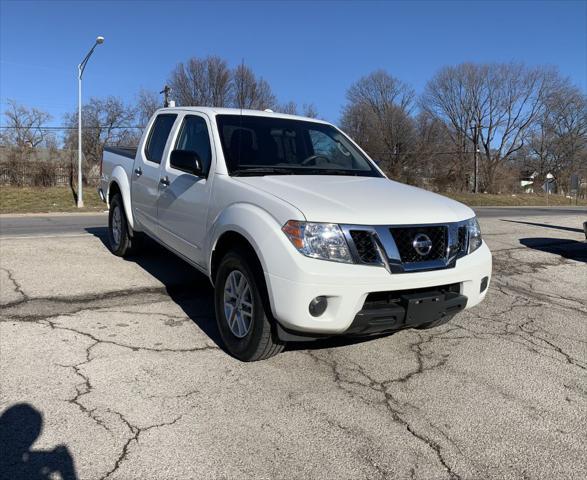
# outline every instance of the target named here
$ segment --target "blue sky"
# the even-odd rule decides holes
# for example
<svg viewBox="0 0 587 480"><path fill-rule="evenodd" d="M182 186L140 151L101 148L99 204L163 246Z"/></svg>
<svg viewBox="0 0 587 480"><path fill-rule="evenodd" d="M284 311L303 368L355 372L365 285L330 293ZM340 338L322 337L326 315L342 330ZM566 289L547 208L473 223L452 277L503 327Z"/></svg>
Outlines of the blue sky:
<svg viewBox="0 0 587 480"><path fill-rule="evenodd" d="M347 88L360 77L376 69L383 68L421 92L427 80L443 65L472 61L482 62L523 61L530 65L545 64L554 65L587 93L587 1L404 2L312 1L288 2L91 1L22 1L0 0L0 98L3 110L8 98L46 110L54 116L52 125L62 124L62 113L76 109L77 95L76 67L99 33L107 40L94 54L84 76L84 97L116 95L131 103L140 87L160 91L174 65L193 56L220 55L233 66L244 60L255 72L268 80L280 101L314 102L322 117L333 122L339 119Z"/></svg>

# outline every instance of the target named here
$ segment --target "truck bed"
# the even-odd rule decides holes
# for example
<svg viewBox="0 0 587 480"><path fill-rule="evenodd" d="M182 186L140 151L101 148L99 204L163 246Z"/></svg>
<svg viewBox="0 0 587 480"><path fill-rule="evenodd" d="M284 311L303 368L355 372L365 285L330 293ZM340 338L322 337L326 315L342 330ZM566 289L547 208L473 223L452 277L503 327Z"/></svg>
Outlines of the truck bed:
<svg viewBox="0 0 587 480"><path fill-rule="evenodd" d="M134 160L137 151L137 147L130 147L118 146L114 147L110 146L104 146L104 151L109 152L126 157L130 158Z"/></svg>

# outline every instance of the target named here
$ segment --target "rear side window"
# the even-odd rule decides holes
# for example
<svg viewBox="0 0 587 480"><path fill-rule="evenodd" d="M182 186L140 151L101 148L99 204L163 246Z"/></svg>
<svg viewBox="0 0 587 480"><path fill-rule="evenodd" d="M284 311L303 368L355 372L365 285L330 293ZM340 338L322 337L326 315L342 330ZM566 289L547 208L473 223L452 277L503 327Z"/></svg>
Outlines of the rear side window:
<svg viewBox="0 0 587 480"><path fill-rule="evenodd" d="M206 122L202 117L189 115L185 117L178 138L175 149L192 151L197 153L202 163L202 167L204 175L208 173L211 161L211 148L209 134Z"/></svg>
<svg viewBox="0 0 587 480"><path fill-rule="evenodd" d="M160 164L168 137L177 116L174 114L160 114L156 118L150 133L148 141L145 150L146 157L149 161Z"/></svg>

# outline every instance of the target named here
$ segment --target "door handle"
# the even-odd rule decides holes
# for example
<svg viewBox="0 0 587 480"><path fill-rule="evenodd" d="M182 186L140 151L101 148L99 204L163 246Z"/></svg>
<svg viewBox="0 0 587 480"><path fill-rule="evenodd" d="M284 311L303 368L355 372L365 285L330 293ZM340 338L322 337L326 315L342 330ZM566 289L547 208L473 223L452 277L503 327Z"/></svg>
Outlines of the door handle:
<svg viewBox="0 0 587 480"><path fill-rule="evenodd" d="M139 167L135 169L134 172L137 177L140 177L142 174L143 173L141 168Z"/></svg>
<svg viewBox="0 0 587 480"><path fill-rule="evenodd" d="M160 179L160 184L164 187L166 187L170 185L170 181L168 177L166 176L161 178Z"/></svg>

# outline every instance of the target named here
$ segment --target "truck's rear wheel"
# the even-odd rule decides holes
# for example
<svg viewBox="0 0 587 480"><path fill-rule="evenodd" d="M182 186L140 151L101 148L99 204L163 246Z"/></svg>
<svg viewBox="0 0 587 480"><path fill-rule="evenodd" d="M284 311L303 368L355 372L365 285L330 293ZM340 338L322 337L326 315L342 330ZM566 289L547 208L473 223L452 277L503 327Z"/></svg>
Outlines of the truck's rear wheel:
<svg viewBox="0 0 587 480"><path fill-rule="evenodd" d="M117 192L113 197L110 203L108 226L108 237L110 250L117 256L125 257L133 253L133 244L131 235L123 204L122 197Z"/></svg>
<svg viewBox="0 0 587 480"><path fill-rule="evenodd" d="M215 280L215 306L217 323L221 337L229 353L243 361L254 361L266 359L279 353L283 350L284 344L279 341L270 317L265 284L262 273L247 250L235 250L227 253L221 261Z"/></svg>

